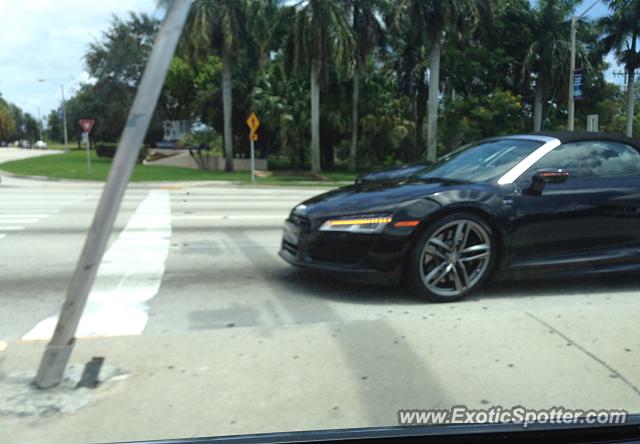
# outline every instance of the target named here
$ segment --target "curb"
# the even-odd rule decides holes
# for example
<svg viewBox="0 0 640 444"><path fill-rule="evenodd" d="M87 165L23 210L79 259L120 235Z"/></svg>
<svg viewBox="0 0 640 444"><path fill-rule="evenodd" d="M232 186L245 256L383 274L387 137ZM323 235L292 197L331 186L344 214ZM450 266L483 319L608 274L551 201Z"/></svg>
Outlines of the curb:
<svg viewBox="0 0 640 444"><path fill-rule="evenodd" d="M0 175L3 175L9 177L21 179L25 179L45 181L61 181L65 180L79 182L85 182L94 183L100 181L89 181L74 179L63 179L50 177L46 176L24 175L20 175L2 170L0 168Z"/></svg>
<svg viewBox="0 0 640 444"><path fill-rule="evenodd" d="M18 179L24 179L41 181L62 182L76 183L97 184L103 184L107 182L104 180L92 180L84 179L60 178L47 176L27 175L23 175L10 172L0 169L0 175ZM176 184L203 183L203 181L129 181L129 184L140 184L159 185ZM234 184L241 184L244 182L224 181L210 181L209 183L217 185Z"/></svg>
<svg viewBox="0 0 640 444"><path fill-rule="evenodd" d="M159 186L171 184L171 185L214 186L248 186L269 188L278 187L285 187L290 188L297 187L301 188L318 187L328 187L328 188L353 184L349 181L323 182L314 182L296 181L270 184L268 183L252 184L251 182L214 180L210 181L190 181L129 181L129 184ZM22 175L13 173L0 169L0 175L18 179L24 179L41 181L95 184L105 184L104 180L90 180L66 178L59 178L46 176L28 175Z"/></svg>

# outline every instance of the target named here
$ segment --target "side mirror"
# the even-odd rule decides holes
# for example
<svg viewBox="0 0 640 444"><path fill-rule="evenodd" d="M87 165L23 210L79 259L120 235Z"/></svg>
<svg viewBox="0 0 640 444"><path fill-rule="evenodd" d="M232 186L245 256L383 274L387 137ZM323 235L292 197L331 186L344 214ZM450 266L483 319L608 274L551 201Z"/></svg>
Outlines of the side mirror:
<svg viewBox="0 0 640 444"><path fill-rule="evenodd" d="M526 194L537 196L542 194L546 184L560 184L566 182L570 175L570 172L560 169L543 169L536 171L532 177L531 184L525 191Z"/></svg>

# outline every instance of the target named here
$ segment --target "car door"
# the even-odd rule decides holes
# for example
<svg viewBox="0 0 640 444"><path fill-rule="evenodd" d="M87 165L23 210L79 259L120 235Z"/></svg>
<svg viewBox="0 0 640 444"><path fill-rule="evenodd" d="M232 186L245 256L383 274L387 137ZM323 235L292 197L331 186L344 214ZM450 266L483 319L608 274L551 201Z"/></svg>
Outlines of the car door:
<svg viewBox="0 0 640 444"><path fill-rule="evenodd" d="M510 263L512 269L574 268L584 266L604 265L640 260L639 250L640 246L640 153L634 147L618 142L595 140L562 144L544 156L519 178L514 203L515 214ZM561 184L547 184L541 195L528 195L525 190L529 186L533 172L545 168L558 168L568 171L570 175L566 182Z"/></svg>

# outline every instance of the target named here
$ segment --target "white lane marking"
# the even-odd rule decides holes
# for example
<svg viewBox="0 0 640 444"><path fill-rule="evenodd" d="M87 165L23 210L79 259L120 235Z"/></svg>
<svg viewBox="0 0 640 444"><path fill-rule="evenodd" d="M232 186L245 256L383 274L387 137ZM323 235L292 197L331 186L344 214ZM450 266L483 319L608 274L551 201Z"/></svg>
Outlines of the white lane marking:
<svg viewBox="0 0 640 444"><path fill-rule="evenodd" d="M0 201L6 202L19 201L28 199L29 201L40 202L54 201L58 202L67 202L85 199L87 197L81 196L62 196L58 194L44 195L39 193L37 194L18 194L9 196L9 195L0 196Z"/></svg>
<svg viewBox="0 0 640 444"><path fill-rule="evenodd" d="M223 197L211 195L210 196L174 195L173 200L184 200L188 202L193 201L202 201L214 203L221 202L227 203L228 202L242 202L246 203L265 202L281 202L284 200L288 202L296 202L309 197L305 196L281 196L277 197L269 196L253 196L249 197L243 196L225 196Z"/></svg>
<svg viewBox="0 0 640 444"><path fill-rule="evenodd" d="M40 214L45 216L55 214L61 211L61 207L54 208L40 209L28 208L30 207L22 208L15 208L12 206L8 206L2 205L0 212L0 214L21 214L25 215Z"/></svg>
<svg viewBox="0 0 640 444"><path fill-rule="evenodd" d="M171 219L170 198L167 190L151 191L129 220L128 224L104 256L99 267L94 285L90 294L76 334L77 337L137 335L142 333L148 320L148 301L154 297L159 290L169 249L171 233ZM26 340L47 339L51 337L57 321L57 314L42 321L22 338Z"/></svg>
<svg viewBox="0 0 640 444"><path fill-rule="evenodd" d="M4 239L2 238L6 237L6 234L0 234L0 239Z"/></svg>
<svg viewBox="0 0 640 444"><path fill-rule="evenodd" d="M173 216L173 219L184 220L240 220L263 219L285 219L288 213L284 213L279 215L179 215Z"/></svg>
<svg viewBox="0 0 640 444"><path fill-rule="evenodd" d="M266 208L273 208L290 209L300 203L300 200L284 202L257 201L244 203L235 201L213 203L208 201L191 201L173 200L173 202L176 206L187 207L191 206L198 207L202 207L214 209L236 208L248 211L252 209L258 210L262 210Z"/></svg>
<svg viewBox="0 0 640 444"><path fill-rule="evenodd" d="M28 219L24 218L22 219L7 217L0 215L0 223L25 223L27 224L36 222L39 220L36 218Z"/></svg>
<svg viewBox="0 0 640 444"><path fill-rule="evenodd" d="M52 214L32 213L13 213L9 214L1 213L0 211L0 219L5 218L9 219L10 218L18 218L16 219L25 218L45 218L50 216Z"/></svg>
<svg viewBox="0 0 640 444"><path fill-rule="evenodd" d="M25 228L25 226L6 226L0 225L0 231L17 231L21 230Z"/></svg>
<svg viewBox="0 0 640 444"><path fill-rule="evenodd" d="M25 197L24 199L8 201L0 199L0 205L4 206L19 207L25 207L29 208L45 206L65 206L78 203L82 201L69 201L71 200L58 201L53 199L51 200L43 200L35 201Z"/></svg>
<svg viewBox="0 0 640 444"><path fill-rule="evenodd" d="M9 203L16 202L21 202L27 200L30 202L35 202L39 203L46 202L67 203L82 202L91 199L97 200L100 196L99 195L93 196L84 196L62 197L62 198L58 195L53 195L50 197L44 197L41 195L34 197L27 195L21 195L19 196L12 196L11 198L0 196L0 202L5 202ZM140 197L134 196L128 196L124 197L125 201L129 200L140 199Z"/></svg>

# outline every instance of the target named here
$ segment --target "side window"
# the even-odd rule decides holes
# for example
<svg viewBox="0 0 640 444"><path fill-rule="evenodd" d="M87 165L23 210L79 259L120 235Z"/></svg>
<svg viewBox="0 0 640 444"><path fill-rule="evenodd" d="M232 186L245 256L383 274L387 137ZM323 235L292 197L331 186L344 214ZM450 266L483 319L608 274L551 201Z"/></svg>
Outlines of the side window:
<svg viewBox="0 0 640 444"><path fill-rule="evenodd" d="M563 144L550 152L532 166L526 175L531 176L535 170L546 168L559 168L569 171L572 177L603 177L640 176L640 152L631 146L622 143L605 141L583 141Z"/></svg>

